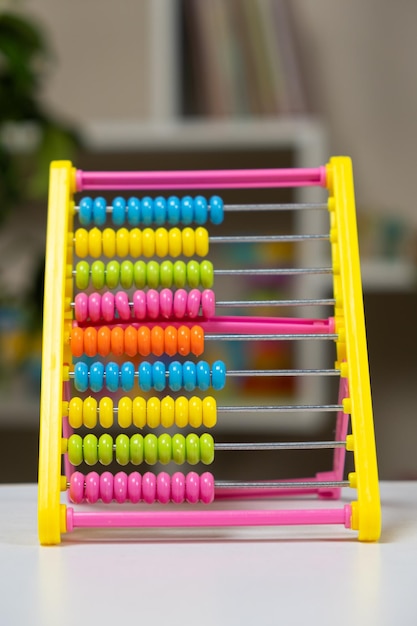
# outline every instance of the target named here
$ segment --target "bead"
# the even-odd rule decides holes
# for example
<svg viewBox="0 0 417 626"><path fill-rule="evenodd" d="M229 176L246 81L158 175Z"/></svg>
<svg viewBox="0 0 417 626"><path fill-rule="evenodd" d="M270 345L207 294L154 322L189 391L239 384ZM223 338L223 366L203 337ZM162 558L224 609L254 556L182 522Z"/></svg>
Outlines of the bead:
<svg viewBox="0 0 417 626"><path fill-rule="evenodd" d="M141 500L142 494L142 476L137 472L131 472L128 477L128 483L127 490L129 501L135 504Z"/></svg>
<svg viewBox="0 0 417 626"><path fill-rule="evenodd" d="M213 475L209 472L205 472L200 475L200 500L205 504L209 504L213 502L215 495L215 490L214 479Z"/></svg>
<svg viewBox="0 0 417 626"><path fill-rule="evenodd" d="M189 403L187 398L183 396L180 396L175 399L175 423L178 428L184 428L188 425L189 421Z"/></svg>
<svg viewBox="0 0 417 626"><path fill-rule="evenodd" d="M213 264L209 260L205 259L205 260L201 262L199 270L200 270L200 281L201 285L204 289L208 289L212 288L214 281L214 271Z"/></svg>
<svg viewBox="0 0 417 626"><path fill-rule="evenodd" d="M111 330L111 351L114 356L120 356L124 354L124 333L123 328L115 326Z"/></svg>
<svg viewBox="0 0 417 626"><path fill-rule="evenodd" d="M161 413L161 425L165 428L169 428L174 425L175 417L175 403L174 399L170 396L166 396L161 399L161 403L160 407Z"/></svg>
<svg viewBox="0 0 417 626"><path fill-rule="evenodd" d="M151 332L149 327L145 326L141 326L137 332L137 339L138 351L141 356L148 356L151 352Z"/></svg>
<svg viewBox="0 0 417 626"><path fill-rule="evenodd" d="M101 306L102 316L105 321L110 322L114 320L115 314L115 298L112 292L105 292L102 297L101 302Z"/></svg>
<svg viewBox="0 0 417 626"><path fill-rule="evenodd" d="M126 228L122 228L117 230L116 235L116 254L120 257L124 257L128 256L129 252L129 243L130 241L129 232Z"/></svg>
<svg viewBox="0 0 417 626"><path fill-rule="evenodd" d="M93 327L87 327L84 331L84 351L87 357L91 357L97 355L97 330Z"/></svg>
<svg viewBox="0 0 417 626"><path fill-rule="evenodd" d="M139 199L135 197L128 198L127 209L127 217L128 223L132 226L136 226L141 223L141 204Z"/></svg>
<svg viewBox="0 0 417 626"><path fill-rule="evenodd" d="M215 398L211 396L206 396L208 397L203 398L202 402L203 420L203 425L207 428L212 428L216 425L217 419L217 407Z"/></svg>
<svg viewBox="0 0 417 626"><path fill-rule="evenodd" d="M142 233L142 237L143 255L149 258L155 256L155 231L150 228L145 228Z"/></svg>
<svg viewBox="0 0 417 626"><path fill-rule="evenodd" d="M187 283L191 288L195 288L199 286L200 282L200 265L196 260L192 260L187 263L186 269L187 279Z"/></svg>
<svg viewBox="0 0 417 626"><path fill-rule="evenodd" d="M206 465L213 463L214 459L214 440L211 434L207 433L203 433L200 438L199 442L200 450L200 458L202 463Z"/></svg>
<svg viewBox="0 0 417 626"><path fill-rule="evenodd" d="M190 472L186 475L185 486L185 495L186 499L189 503L194 504L199 501L200 491L200 486L199 475L195 472Z"/></svg>
<svg viewBox="0 0 417 626"><path fill-rule="evenodd" d="M102 241L103 255L108 258L114 257L116 252L116 237L114 229L110 228L105 228L102 233Z"/></svg>
<svg viewBox="0 0 417 626"><path fill-rule="evenodd" d="M112 221L114 225L118 226L123 225L125 221L126 209L126 201L121 197L115 197L112 203Z"/></svg>
<svg viewBox="0 0 417 626"><path fill-rule="evenodd" d="M134 258L139 258L142 254L142 235L141 230L137 228L133 228L129 233L129 247L130 255Z"/></svg>
<svg viewBox="0 0 417 626"><path fill-rule="evenodd" d="M136 433L130 437L129 450L130 462L135 465L139 465L143 463L144 455L144 444L143 437L140 433Z"/></svg>
<svg viewBox="0 0 417 626"><path fill-rule="evenodd" d="M149 289L146 294L146 298L147 314L151 319L156 319L159 315L159 292L155 289Z"/></svg>
<svg viewBox="0 0 417 626"><path fill-rule="evenodd" d="M142 478L142 496L145 503L152 504L156 501L156 476L151 472L146 472Z"/></svg>
<svg viewBox="0 0 417 626"><path fill-rule="evenodd" d="M158 437L158 456L159 462L166 465L171 462L172 456L172 443L171 436L165 432Z"/></svg>
<svg viewBox="0 0 417 626"><path fill-rule="evenodd" d="M128 294L123 291L118 291L115 296L115 308L117 312L119 317L124 321L128 321L131 316Z"/></svg>
<svg viewBox="0 0 417 626"><path fill-rule="evenodd" d="M155 235L155 252L158 257L162 258L168 255L169 249L168 233L167 229L161 227L156 230Z"/></svg>
<svg viewBox="0 0 417 626"><path fill-rule="evenodd" d="M202 360L196 364L196 385L200 390L205 391L210 387L210 369L209 365L206 361Z"/></svg>
<svg viewBox="0 0 417 626"><path fill-rule="evenodd" d="M194 219L197 224L204 224L207 222L208 210L207 200L203 196L199 195L194 198Z"/></svg>
<svg viewBox="0 0 417 626"><path fill-rule="evenodd" d="M204 257L208 255L209 249L209 240L208 231L204 228L200 226L195 231L195 252L197 256Z"/></svg>
<svg viewBox="0 0 417 626"><path fill-rule="evenodd" d="M86 363L82 361L80 361L74 364L74 385L77 391L83 392L88 389L88 367Z"/></svg>
<svg viewBox="0 0 417 626"><path fill-rule="evenodd" d="M182 385L182 364L178 361L171 361L169 365L169 380L168 384L170 389L173 391L177 391L181 389Z"/></svg>
<svg viewBox="0 0 417 626"><path fill-rule="evenodd" d="M123 289L129 289L133 286L134 270L132 261L126 260L121 263L120 270L120 283Z"/></svg>
<svg viewBox="0 0 417 626"><path fill-rule="evenodd" d="M127 392L133 389L134 385L135 368L133 363L126 361L121 365L120 372L120 385L123 390Z"/></svg>
<svg viewBox="0 0 417 626"><path fill-rule="evenodd" d="M89 252L88 247L88 233L86 229L82 228L76 230L75 237L75 253L79 258L83 258L87 257Z"/></svg>
<svg viewBox="0 0 417 626"><path fill-rule="evenodd" d="M163 391L166 386L166 369L165 364L161 361L157 361L152 364L152 377L153 387L158 391Z"/></svg>
<svg viewBox="0 0 417 626"><path fill-rule="evenodd" d="M109 434L105 433L99 437L98 444L98 455L100 463L105 466L109 465L113 460L113 439Z"/></svg>
<svg viewBox="0 0 417 626"><path fill-rule="evenodd" d="M97 260L102 254L102 241L101 232L98 228L94 228L89 231L88 236L88 245L89 255Z"/></svg>
<svg viewBox="0 0 417 626"><path fill-rule="evenodd" d="M109 397L102 397L99 402L99 418L100 426L104 428L110 428L113 424L113 400Z"/></svg>
<svg viewBox="0 0 417 626"><path fill-rule="evenodd" d="M89 197L85 197L80 200L79 207L79 220L81 224L86 226L90 224L91 222L93 211L93 200Z"/></svg>
<svg viewBox="0 0 417 626"><path fill-rule="evenodd" d="M147 425L151 428L158 428L160 425L160 399L156 397L150 397L147 402Z"/></svg>
<svg viewBox="0 0 417 626"><path fill-rule="evenodd" d="M121 504L125 502L127 498L128 478L126 472L119 472L115 474L113 488L114 498L117 502Z"/></svg>
<svg viewBox="0 0 417 626"><path fill-rule="evenodd" d="M79 434L74 434L69 437L68 442L68 457L69 461L72 465L77 466L81 464L83 460L83 443L82 438Z"/></svg>
<svg viewBox="0 0 417 626"><path fill-rule="evenodd" d="M176 261L173 265L173 279L174 285L177 289L182 288L187 285L187 267L184 261Z"/></svg>
<svg viewBox="0 0 417 626"><path fill-rule="evenodd" d="M84 477L82 473L78 472L73 472L70 479L69 498L72 503L77 504L81 503L84 498Z"/></svg>
<svg viewBox="0 0 417 626"><path fill-rule="evenodd" d="M176 258L181 255L182 251L182 235L180 229L175 227L168 231L168 235L169 257Z"/></svg>
<svg viewBox="0 0 417 626"><path fill-rule="evenodd" d="M124 332L124 336L125 352L127 356L131 357L135 357L138 351L138 333L136 329L132 326L128 326Z"/></svg>
<svg viewBox="0 0 417 626"><path fill-rule="evenodd" d="M169 223L173 225L180 223L181 213L181 204L179 198L175 196L170 196L167 201L167 218Z"/></svg>
<svg viewBox="0 0 417 626"><path fill-rule="evenodd" d="M119 283L120 271L120 264L117 260L113 260L106 264L106 284L111 290L117 287Z"/></svg>
<svg viewBox="0 0 417 626"><path fill-rule="evenodd" d="M182 319L185 317L187 306L188 300L188 296L187 292L183 289L177 289L174 293L174 299L173 306L174 316L178 319Z"/></svg>
<svg viewBox="0 0 417 626"><path fill-rule="evenodd" d="M71 331L71 337L70 341L71 349L71 354L75 357L81 357L84 351L84 342L83 340L84 334L82 329L78 327L73 327Z"/></svg>
<svg viewBox="0 0 417 626"><path fill-rule="evenodd" d="M197 289L193 288L188 294L187 303L187 315L192 319L197 317L199 313L200 309L201 297L201 292Z"/></svg>
<svg viewBox="0 0 417 626"><path fill-rule="evenodd" d="M114 392L118 390L119 386L119 368L117 363L109 361L106 365L105 370L106 386L109 391Z"/></svg>
<svg viewBox="0 0 417 626"><path fill-rule="evenodd" d="M212 370L212 387L216 390L220 390L224 388L226 380L226 368L224 362L220 360L218 360L213 363Z"/></svg>
<svg viewBox="0 0 417 626"><path fill-rule="evenodd" d="M91 281L94 289L99 290L103 288L105 284L105 266L104 262L100 260L95 260L91 265Z"/></svg>
<svg viewBox="0 0 417 626"><path fill-rule="evenodd" d="M197 357L204 353L204 332L202 326L194 325L190 331L190 352Z"/></svg>
<svg viewBox="0 0 417 626"><path fill-rule="evenodd" d="M166 472L160 472L156 478L156 491L157 499L160 503L165 504L170 501L171 491L171 483L169 474Z"/></svg>
<svg viewBox="0 0 417 626"><path fill-rule="evenodd" d="M194 433L189 433L186 437L185 443L186 447L186 455L187 463L191 465L196 465L200 460L200 443L198 435Z"/></svg>
<svg viewBox="0 0 417 626"><path fill-rule="evenodd" d="M138 368L139 384L140 388L144 391L149 391L152 387L152 367L149 362L143 361L145 362L140 363Z"/></svg>
<svg viewBox="0 0 417 626"><path fill-rule="evenodd" d="M133 424L138 428L144 428L147 422L147 411L146 400L140 396L134 398L132 402Z"/></svg>
<svg viewBox="0 0 417 626"><path fill-rule="evenodd" d="M175 472L171 478L171 498L174 503L179 504L183 503L185 499L185 475L181 472Z"/></svg>
<svg viewBox="0 0 417 626"><path fill-rule="evenodd" d="M209 319L215 316L215 297L214 292L210 289L205 289L202 293L201 302L202 316Z"/></svg>
<svg viewBox="0 0 417 626"><path fill-rule="evenodd" d="M85 478L85 497L86 501L90 504L95 504L98 500L100 496L100 478L97 472L93 471L88 473Z"/></svg>
<svg viewBox="0 0 417 626"><path fill-rule="evenodd" d="M144 458L145 462L149 465L153 465L157 463L158 459L158 442L157 437L152 433L148 433L144 438Z"/></svg>
<svg viewBox="0 0 417 626"><path fill-rule="evenodd" d="M132 399L126 396L123 397L118 400L118 423L121 428L129 428L132 424Z"/></svg>
<svg viewBox="0 0 417 626"><path fill-rule="evenodd" d="M89 264L85 261L79 261L76 266L76 288L82 291L86 290L89 284L90 274L90 269Z"/></svg>
<svg viewBox="0 0 417 626"><path fill-rule="evenodd" d="M141 202L142 210L142 222L146 225L150 225L154 220L154 215L153 202L152 198L148 197L144 197Z"/></svg>
<svg viewBox="0 0 417 626"><path fill-rule="evenodd" d="M84 293L79 293L75 296L74 303L74 307L75 319L79 322L86 322L88 315L88 296Z"/></svg>
<svg viewBox="0 0 417 626"><path fill-rule="evenodd" d="M68 412L68 418L69 424L73 429L77 429L81 427L83 422L82 418L83 400L79 397L75 396L69 401Z"/></svg>
<svg viewBox="0 0 417 626"><path fill-rule="evenodd" d="M88 297L88 308L89 316L92 322L96 322L100 320L101 314L101 295L96 292L92 292Z"/></svg>
<svg viewBox="0 0 417 626"><path fill-rule="evenodd" d="M143 320L146 316L146 296L145 292L141 290L136 290L133 295L133 313L135 318L139 320Z"/></svg>
<svg viewBox="0 0 417 626"><path fill-rule="evenodd" d="M98 197L94 199L93 208L93 217L94 223L98 226L103 226L106 221L106 211L107 205L106 200L102 197Z"/></svg>
<svg viewBox="0 0 417 626"><path fill-rule="evenodd" d="M197 378L196 375L196 366L194 362L190 361L185 361L183 364L183 384L184 388L188 391L193 391L196 387Z"/></svg>
<svg viewBox="0 0 417 626"><path fill-rule="evenodd" d="M90 433L84 437L83 444L83 452L84 460L86 464L92 466L98 463L98 440L96 435Z"/></svg>
<svg viewBox="0 0 417 626"><path fill-rule="evenodd" d="M202 404L201 398L194 396L189 399L188 408L188 418L190 426L194 428L198 428L202 426L203 421Z"/></svg>
<svg viewBox="0 0 417 626"><path fill-rule="evenodd" d="M175 327L170 325L165 328L164 335L165 351L167 355L172 357L177 353L178 341L178 332Z"/></svg>
<svg viewBox="0 0 417 626"><path fill-rule="evenodd" d="M189 227L183 229L182 234L182 251L183 255L187 257L191 257L195 255L195 234L193 229Z"/></svg>
<svg viewBox="0 0 417 626"><path fill-rule="evenodd" d="M213 195L210 199L209 203L210 205L210 219L212 223L217 225L222 223L224 217L223 202L221 198L217 195Z"/></svg>
<svg viewBox="0 0 417 626"><path fill-rule="evenodd" d="M95 428L97 424L97 398L90 396L84 400L83 405L83 424L88 428Z"/></svg>
<svg viewBox="0 0 417 626"><path fill-rule="evenodd" d="M165 260L160 264L159 271L159 278L161 287L166 288L171 288L173 281L173 263L169 260Z"/></svg>
<svg viewBox="0 0 417 626"><path fill-rule="evenodd" d="M114 478L111 472L106 471L101 474L100 479L100 494L101 500L105 503L110 503L113 499L113 488Z"/></svg>
<svg viewBox="0 0 417 626"><path fill-rule="evenodd" d="M184 196L181 200L181 222L186 225L192 223L194 218L194 204L192 196Z"/></svg>
<svg viewBox="0 0 417 626"><path fill-rule="evenodd" d="M178 343L178 354L182 356L187 356L190 352L191 339L190 338L190 331L189 326L181 325L177 331L178 337L177 341Z"/></svg>
<svg viewBox="0 0 417 626"><path fill-rule="evenodd" d="M173 310L173 306L174 298L173 293L170 289L166 288L160 291L159 296L159 303L160 315L165 318L169 320L172 316Z"/></svg>
<svg viewBox="0 0 417 626"><path fill-rule="evenodd" d="M175 433L172 437L172 461L178 465L181 465L185 463L186 459L186 441L184 435L179 433Z"/></svg>
<svg viewBox="0 0 417 626"><path fill-rule="evenodd" d="M154 261L149 261L146 268L146 277L147 285L151 288L155 289L159 286L160 280L160 267L158 262ZM158 311L159 309L159 298L158 300Z"/></svg>
<svg viewBox="0 0 417 626"><path fill-rule="evenodd" d="M119 434L116 438L115 444L116 450L116 460L119 465L128 465L130 456L129 451L129 447L130 443L129 438L126 434Z"/></svg>
<svg viewBox="0 0 417 626"><path fill-rule="evenodd" d="M90 389L95 393L99 392L103 389L104 375L104 366L102 362L97 361L93 363L90 367Z"/></svg>
<svg viewBox="0 0 417 626"><path fill-rule="evenodd" d="M154 220L156 224L164 224L166 221L166 201L164 197L158 196L154 201Z"/></svg>

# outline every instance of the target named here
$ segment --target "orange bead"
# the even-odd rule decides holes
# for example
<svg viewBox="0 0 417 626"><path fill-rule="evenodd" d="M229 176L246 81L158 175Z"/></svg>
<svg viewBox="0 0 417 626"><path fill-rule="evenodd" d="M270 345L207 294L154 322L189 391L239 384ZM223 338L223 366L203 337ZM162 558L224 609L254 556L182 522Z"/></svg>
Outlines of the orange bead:
<svg viewBox="0 0 417 626"><path fill-rule="evenodd" d="M105 357L110 353L111 345L111 330L107 327L101 327L97 332L97 351L99 355Z"/></svg>
<svg viewBox="0 0 417 626"><path fill-rule="evenodd" d="M123 328L119 327L114 327L111 331L111 350L114 355L119 356L124 353L124 332Z"/></svg>
<svg viewBox="0 0 417 626"><path fill-rule="evenodd" d="M125 352L128 356L132 357L136 356L138 349L137 330L132 326L128 326L125 330L124 334Z"/></svg>
<svg viewBox="0 0 417 626"><path fill-rule="evenodd" d="M168 356L173 356L177 353L178 341L178 333L177 329L173 326L167 326L165 329L165 351Z"/></svg>
<svg viewBox="0 0 417 626"><path fill-rule="evenodd" d="M154 326L151 330L151 343L152 353L156 356L161 356L164 352L164 342L165 334L163 329L159 326Z"/></svg>
<svg viewBox="0 0 417 626"><path fill-rule="evenodd" d="M190 352L190 330L187 326L183 325L178 328L178 353L182 356L187 356Z"/></svg>
<svg viewBox="0 0 417 626"><path fill-rule="evenodd" d="M151 352L151 336L150 329L146 326L141 326L138 330L137 335L138 353L142 356L148 356Z"/></svg>
<svg viewBox="0 0 417 626"><path fill-rule="evenodd" d="M190 340L191 346L190 350L192 354L198 357L204 352L204 329L200 326L196 325L191 328L191 335Z"/></svg>
<svg viewBox="0 0 417 626"><path fill-rule="evenodd" d="M84 330L84 351L87 356L95 356L97 353L97 330L93 327L89 327Z"/></svg>
<svg viewBox="0 0 417 626"><path fill-rule="evenodd" d="M78 327L73 327L71 331L71 352L73 356L78 357L82 356L83 352L83 330Z"/></svg>

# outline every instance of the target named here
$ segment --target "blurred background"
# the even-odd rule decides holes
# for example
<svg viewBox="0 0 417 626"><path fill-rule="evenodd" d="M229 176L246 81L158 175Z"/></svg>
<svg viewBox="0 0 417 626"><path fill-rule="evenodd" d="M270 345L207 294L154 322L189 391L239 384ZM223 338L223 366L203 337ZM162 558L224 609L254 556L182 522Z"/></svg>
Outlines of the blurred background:
<svg viewBox="0 0 417 626"><path fill-rule="evenodd" d="M416 402L417 348L416 310L417 216L415 195L417 130L417 44L415 36L417 5L413 0L350 0L210 0L120 0L117 4L108 0L20 0L0 3L0 443L0 482L36 481L39 401L42 288L49 161L69 157L79 169L164 169L175 168L315 166L325 164L331 155L348 155L353 158L373 399L380 474L383 479L417 479L417 457L414 446L417 436Z"/></svg>

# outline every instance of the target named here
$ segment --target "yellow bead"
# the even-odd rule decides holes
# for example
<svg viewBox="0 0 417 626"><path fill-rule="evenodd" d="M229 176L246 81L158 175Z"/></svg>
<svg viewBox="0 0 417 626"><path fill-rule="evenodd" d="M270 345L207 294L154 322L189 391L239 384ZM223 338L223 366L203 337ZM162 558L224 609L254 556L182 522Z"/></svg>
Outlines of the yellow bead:
<svg viewBox="0 0 417 626"><path fill-rule="evenodd" d="M143 230L142 237L143 255L149 258L155 255L155 231L150 228L146 228Z"/></svg>
<svg viewBox="0 0 417 626"><path fill-rule="evenodd" d="M169 230L168 234L169 252L169 256L175 258L181 255L182 251L182 237L181 232L179 228L173 228Z"/></svg>
<svg viewBox="0 0 417 626"><path fill-rule="evenodd" d="M89 242L88 240L89 252L90 256L94 258L99 258L102 254L102 239L101 232L98 228L94 228L89 231L88 236Z"/></svg>
<svg viewBox="0 0 417 626"><path fill-rule="evenodd" d="M211 396L206 396L202 401L202 405L203 421L204 427L211 428L215 426L217 421L217 407L215 398Z"/></svg>
<svg viewBox="0 0 417 626"><path fill-rule="evenodd" d="M147 423L150 428L156 428L160 426L161 420L161 406L160 399L156 397L150 397L147 402Z"/></svg>
<svg viewBox="0 0 417 626"><path fill-rule="evenodd" d="M167 396L161 399L161 425L165 428L169 428L173 426L175 421L175 401L171 396Z"/></svg>
<svg viewBox="0 0 417 626"><path fill-rule="evenodd" d="M187 257L191 257L195 255L195 234L193 229L189 227L183 229L182 234L182 243L183 255Z"/></svg>
<svg viewBox="0 0 417 626"><path fill-rule="evenodd" d="M175 399L175 423L177 427L182 428L188 425L189 421L189 403L187 397L181 396Z"/></svg>
<svg viewBox="0 0 417 626"><path fill-rule="evenodd" d="M83 422L82 417L82 412L83 402L81 398L77 397L72 397L69 403L68 411L68 415L69 423L72 428L76 429L81 427Z"/></svg>
<svg viewBox="0 0 417 626"><path fill-rule="evenodd" d="M132 424L132 399L127 396L120 398L118 405L118 423L121 428L129 428Z"/></svg>
<svg viewBox="0 0 417 626"><path fill-rule="evenodd" d="M134 228L129 231L129 247L130 255L134 258L139 258L142 254L142 232L139 228Z"/></svg>
<svg viewBox="0 0 417 626"><path fill-rule="evenodd" d="M189 401L189 423L193 428L197 428L201 427L203 421L202 404L202 399L196 396L192 396Z"/></svg>
<svg viewBox="0 0 417 626"><path fill-rule="evenodd" d="M121 257L125 257L129 255L129 232L126 228L122 228L117 230L116 235L116 252L117 256Z"/></svg>
<svg viewBox="0 0 417 626"><path fill-rule="evenodd" d="M156 230L155 235L155 243L156 255L161 258L168 256L169 248L168 233L167 229L161 227Z"/></svg>
<svg viewBox="0 0 417 626"><path fill-rule="evenodd" d="M133 422L136 427L141 428L145 428L147 420L146 417L146 402L145 398L141 397L135 397L132 404L133 414Z"/></svg>
<svg viewBox="0 0 417 626"><path fill-rule="evenodd" d="M84 258L88 256L88 233L86 229L82 228L76 230L75 235L75 254L80 258Z"/></svg>
<svg viewBox="0 0 417 626"><path fill-rule="evenodd" d="M207 256L209 249L209 238L207 229L202 227L198 227L195 232L195 246L196 254L201 257Z"/></svg>
<svg viewBox="0 0 417 626"><path fill-rule="evenodd" d="M114 229L106 228L102 234L102 239L103 253L105 257L111 258L115 256L116 252L116 235Z"/></svg>
<svg viewBox="0 0 417 626"><path fill-rule="evenodd" d="M99 419L100 425L104 428L110 428L113 424L113 400L109 397L101 397L99 404Z"/></svg>
<svg viewBox="0 0 417 626"><path fill-rule="evenodd" d="M97 399L91 396L84 400L83 405L83 421L84 425L88 428L94 428L97 424Z"/></svg>

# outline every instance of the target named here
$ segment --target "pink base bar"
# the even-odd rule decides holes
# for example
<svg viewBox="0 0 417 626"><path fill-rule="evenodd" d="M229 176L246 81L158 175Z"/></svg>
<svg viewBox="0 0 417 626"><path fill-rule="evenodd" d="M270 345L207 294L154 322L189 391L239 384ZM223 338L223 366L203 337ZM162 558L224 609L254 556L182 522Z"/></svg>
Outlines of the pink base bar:
<svg viewBox="0 0 417 626"><path fill-rule="evenodd" d="M197 511L143 511L94 513L75 511L72 507L67 508L67 533L76 528L169 528L192 527L220 527L263 526L308 525L342 524L347 528L351 528L351 505L346 505L342 508L329 509L287 510L212 510L203 512Z"/></svg>
<svg viewBox="0 0 417 626"><path fill-rule="evenodd" d="M76 171L76 188L78 192L90 190L120 190L193 189L250 188L265 188L311 186L319 186L324 187L326 183L326 168L322 166L317 168L267 169L177 171L134 172L126 171L116 172Z"/></svg>

